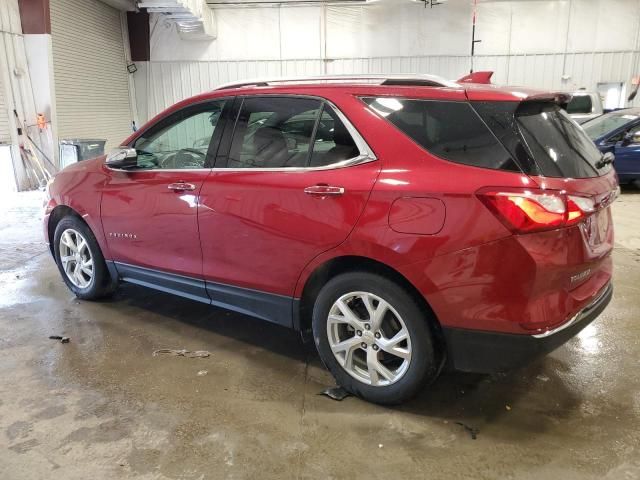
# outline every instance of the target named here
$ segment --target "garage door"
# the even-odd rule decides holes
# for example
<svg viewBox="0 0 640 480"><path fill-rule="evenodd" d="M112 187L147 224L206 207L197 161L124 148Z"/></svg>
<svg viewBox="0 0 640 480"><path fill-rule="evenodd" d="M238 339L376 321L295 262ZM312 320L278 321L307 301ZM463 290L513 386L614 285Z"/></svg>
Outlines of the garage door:
<svg viewBox="0 0 640 480"><path fill-rule="evenodd" d="M8 110L7 104L5 98L6 93L4 89L2 78L0 76L0 144L6 143L10 143L10 136Z"/></svg>
<svg viewBox="0 0 640 480"><path fill-rule="evenodd" d="M119 11L97 0L51 0L50 5L57 126L59 139L107 139L106 149L116 146L130 134L131 114L127 73Z"/></svg>

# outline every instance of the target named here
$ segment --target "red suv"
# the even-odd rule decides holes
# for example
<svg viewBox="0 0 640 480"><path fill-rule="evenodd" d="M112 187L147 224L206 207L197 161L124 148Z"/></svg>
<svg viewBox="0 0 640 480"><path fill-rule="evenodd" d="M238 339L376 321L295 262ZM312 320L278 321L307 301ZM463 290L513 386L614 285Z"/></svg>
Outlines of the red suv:
<svg viewBox="0 0 640 480"><path fill-rule="evenodd" d="M437 376L444 365L463 371L486 372L508 369L559 346L597 317L611 299L613 229L609 206L618 194L618 183L608 157L603 157L583 131L560 107L570 99L563 94L449 81L432 76L261 81L227 86L183 101L155 117L110 155L72 165L58 174L50 185L43 229L65 283L79 298L94 299L111 293L120 281L131 282L261 318L312 335L321 358L343 388L373 402L388 404L404 401Z"/></svg>

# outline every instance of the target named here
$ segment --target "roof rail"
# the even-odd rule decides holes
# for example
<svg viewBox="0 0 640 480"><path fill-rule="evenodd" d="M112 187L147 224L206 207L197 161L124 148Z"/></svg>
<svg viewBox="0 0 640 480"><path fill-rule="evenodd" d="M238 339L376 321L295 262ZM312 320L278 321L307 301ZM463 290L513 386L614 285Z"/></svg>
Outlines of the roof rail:
<svg viewBox="0 0 640 480"><path fill-rule="evenodd" d="M295 77L243 80L243 81L227 83L214 88L218 90L256 86L270 86L275 84L294 83L327 83L331 82L342 83L354 82L373 83L380 85L423 86L441 87L460 88L458 84L438 76L425 74L400 74L396 75L374 74L364 74L362 75L338 75Z"/></svg>

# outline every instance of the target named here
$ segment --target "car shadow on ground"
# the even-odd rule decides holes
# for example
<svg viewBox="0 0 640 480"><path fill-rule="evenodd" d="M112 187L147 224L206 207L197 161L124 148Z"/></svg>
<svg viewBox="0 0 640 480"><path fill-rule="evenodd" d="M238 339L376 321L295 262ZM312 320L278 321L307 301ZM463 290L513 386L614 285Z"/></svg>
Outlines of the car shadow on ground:
<svg viewBox="0 0 640 480"><path fill-rule="evenodd" d="M515 428L526 428L528 432L544 431L552 423L575 409L582 401L567 386L561 375L568 368L562 361L547 357L535 361L525 368L504 374L486 375L444 371L434 383L427 387L414 399L402 405L386 408L452 423L458 422L481 428L508 415ZM102 305L122 310L122 306L154 315L136 315L136 321L153 323L162 318L163 327L178 331L188 325L287 357L294 361L322 368L322 364L312 343L303 343L299 333L284 327L240 314L129 284L123 284L112 299L104 301ZM536 415L513 415L512 410L517 403L522 409L535 411ZM523 397L527 397L525 407L521 407Z"/></svg>
<svg viewBox="0 0 640 480"><path fill-rule="evenodd" d="M640 182L638 185L630 184L621 185L621 192L624 194L640 194Z"/></svg>

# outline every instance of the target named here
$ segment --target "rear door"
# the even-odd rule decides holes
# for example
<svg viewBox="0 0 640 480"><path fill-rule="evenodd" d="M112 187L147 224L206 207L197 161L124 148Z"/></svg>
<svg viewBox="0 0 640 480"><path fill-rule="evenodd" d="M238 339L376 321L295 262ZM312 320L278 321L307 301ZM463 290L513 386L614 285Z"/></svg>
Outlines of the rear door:
<svg viewBox="0 0 640 480"><path fill-rule="evenodd" d="M202 278L202 258L197 224L198 195L204 181L210 173L222 132L221 117L222 110L231 100L214 100L188 107L169 116L144 131L132 144L138 154L138 168L126 171L110 170L107 183L103 191L101 210L102 222L111 255L121 275L132 280L141 280L140 276L148 276L149 282L156 283L169 279L164 273ZM203 287L190 290L206 296Z"/></svg>
<svg viewBox="0 0 640 480"><path fill-rule="evenodd" d="M360 136L339 111L321 99L283 96L251 96L238 100L236 119L228 147L217 160L214 172L205 182L201 192L200 232L203 256L203 270L208 292L214 303L228 305L243 304L244 311L278 323L291 324L291 300L298 277L306 264L319 254L343 242L354 227L366 203L380 168L379 164Z"/></svg>

